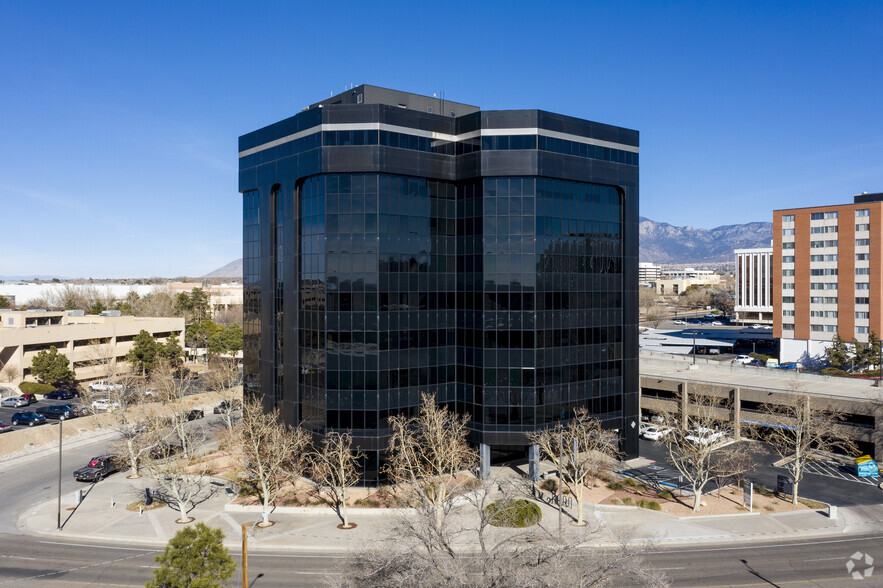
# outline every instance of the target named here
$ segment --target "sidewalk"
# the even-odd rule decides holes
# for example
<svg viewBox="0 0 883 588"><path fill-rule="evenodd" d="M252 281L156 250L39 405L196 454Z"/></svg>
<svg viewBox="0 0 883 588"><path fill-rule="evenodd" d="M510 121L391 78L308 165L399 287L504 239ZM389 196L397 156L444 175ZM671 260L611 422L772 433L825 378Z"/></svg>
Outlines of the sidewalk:
<svg viewBox="0 0 883 588"><path fill-rule="evenodd" d="M636 540L647 539L663 544L741 543L759 541L787 541L883 531L883 504L838 509L838 518L830 519L824 512L802 511L789 513L686 517L682 518L637 507L597 506L586 504L585 519L598 521L603 527L596 541L602 545L617 531L629 529ZM83 484L84 500L74 511L75 494L62 495L62 531L57 531L57 501L46 502L20 515L18 525L24 532L58 538L163 546L183 526L176 523L178 512L166 507L142 513L127 511L125 506L143 497L144 488L152 484L150 478L130 480L119 474L94 485ZM336 527L341 521L330 508L295 508L279 507L270 517L276 524L268 528L254 528L249 540L249 550L337 554L378 541L403 512L399 510L349 508L350 520L358 525L354 530L341 530ZM253 525L260 516L260 508L231 506L232 492L225 480L213 480L201 501L189 514L198 521L223 530L227 547L238 550L241 546L241 524ZM554 526L558 514L554 507L541 503L544 524ZM571 520L565 508L565 524Z"/></svg>

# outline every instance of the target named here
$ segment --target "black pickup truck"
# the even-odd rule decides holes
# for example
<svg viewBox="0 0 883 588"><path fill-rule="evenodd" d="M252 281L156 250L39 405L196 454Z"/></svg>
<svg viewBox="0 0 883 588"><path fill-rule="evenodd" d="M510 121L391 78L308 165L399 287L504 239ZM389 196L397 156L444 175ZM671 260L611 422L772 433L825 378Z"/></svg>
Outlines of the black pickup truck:
<svg viewBox="0 0 883 588"><path fill-rule="evenodd" d="M91 458L87 465L75 471L73 475L77 481L96 482L113 473L118 471L115 457L111 455L102 455Z"/></svg>

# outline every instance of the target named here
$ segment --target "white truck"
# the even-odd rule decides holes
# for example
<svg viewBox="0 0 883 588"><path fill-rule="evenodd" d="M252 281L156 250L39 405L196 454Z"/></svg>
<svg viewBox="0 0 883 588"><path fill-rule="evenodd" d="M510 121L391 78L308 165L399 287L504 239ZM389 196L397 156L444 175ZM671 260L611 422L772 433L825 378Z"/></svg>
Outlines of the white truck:
<svg viewBox="0 0 883 588"><path fill-rule="evenodd" d="M125 389L125 386L122 384L116 384L108 380L103 379L92 382L88 385L89 389L96 392L101 392L120 391Z"/></svg>

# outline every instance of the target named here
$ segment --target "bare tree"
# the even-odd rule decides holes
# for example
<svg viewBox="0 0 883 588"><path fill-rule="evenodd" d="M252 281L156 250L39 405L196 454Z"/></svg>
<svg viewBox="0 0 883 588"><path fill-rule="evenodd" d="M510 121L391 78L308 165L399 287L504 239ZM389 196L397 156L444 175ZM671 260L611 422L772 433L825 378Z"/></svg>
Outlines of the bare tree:
<svg viewBox="0 0 883 588"><path fill-rule="evenodd" d="M220 308L215 310L211 319L218 324L228 327L232 324L237 324L242 325L243 309L241 305L237 305L226 308Z"/></svg>
<svg viewBox="0 0 883 588"><path fill-rule="evenodd" d="M613 431L603 428L600 421L589 414L588 410L583 407L578 407L569 421L565 423L560 422L550 429L526 434L531 443L538 445L541 452L553 462L561 475L561 480L576 500L577 508L577 525L586 525L583 516L582 493L587 480L602 467L618 457L618 435Z"/></svg>
<svg viewBox="0 0 883 588"><path fill-rule="evenodd" d="M699 513L701 506L701 496L705 487L715 474L715 461L713 455L716 448L716 441L724 434L720 431L716 430L721 420L719 411L723 408L720 399L710 395L699 393L689 395L687 404L682 403L679 394L677 399L679 406L686 406L684 414L680 415L681 426L676 426L663 438L666 445L670 464L680 473L689 485L694 497L693 512ZM677 418L669 415L667 422L677 423Z"/></svg>
<svg viewBox="0 0 883 588"><path fill-rule="evenodd" d="M232 431L234 424L234 417L236 412L242 408L242 370L235 361L224 358L215 358L209 364L209 368L203 378L208 389L218 392L222 399L220 406L222 418L228 432Z"/></svg>
<svg viewBox="0 0 883 588"><path fill-rule="evenodd" d="M855 445L841 430L839 424L843 419L843 414L835 410L823 410L814 406L809 396L801 393L800 383L791 382L793 395L786 403L768 404L763 406L764 420L770 424L757 433L780 457L788 460L783 464L793 482L792 504L797 504L799 483L804 477L806 466L815 452L827 452L841 450L851 454L858 450Z"/></svg>
<svg viewBox="0 0 883 588"><path fill-rule="evenodd" d="M756 463L746 443L734 443L716 450L712 455L712 474L719 497L721 489L738 481L756 469Z"/></svg>
<svg viewBox="0 0 883 588"><path fill-rule="evenodd" d="M388 447L388 460L384 470L394 483L407 484L416 495L420 508L429 509L434 513L436 523L441 527L445 513L451 508L454 499L468 491L469 485L459 475L473 468L478 462L478 455L469 445L466 439L468 415L456 416L448 408L436 405L434 395L423 393L419 416L410 418L404 415L391 416L389 420L392 431Z"/></svg>
<svg viewBox="0 0 883 588"><path fill-rule="evenodd" d="M349 524L347 505L347 490L361 479L361 469L358 464L365 454L352 448L352 437L349 432L341 433L331 431L325 435L321 447L316 451L310 453L308 458L313 481L317 486L319 493L328 495L330 504L337 511L343 522L343 528L348 529L354 527Z"/></svg>
<svg viewBox="0 0 883 588"><path fill-rule="evenodd" d="M166 287L155 287L153 291L139 298L134 305L135 316L166 317L170 317L175 316L174 305L174 300Z"/></svg>
<svg viewBox="0 0 883 588"><path fill-rule="evenodd" d="M655 305L648 310L646 316L646 321L655 328L658 328L663 321L665 316L666 310L665 308L659 305Z"/></svg>
<svg viewBox="0 0 883 588"><path fill-rule="evenodd" d="M164 361L151 372L148 385L153 395L165 406L166 413L161 417L164 423L178 438L182 452L186 457L191 458L198 442L202 442L204 438L201 428L198 435L188 431L189 411L185 398L192 382L191 373L178 369Z"/></svg>
<svg viewBox="0 0 883 588"><path fill-rule="evenodd" d="M359 586L390 587L410 586L513 587L605 586L615 583L657 587L668 585L661 572L647 570L641 556L650 546L624 533L612 534L613 546L607 549L587 548L586 543L601 536L599 526L570 529L561 536L539 523L526 529L501 529L493 526L496 519L517 518L525 502L516 488L498 480L482 482L469 494L463 506L443 516L457 519L439 527L432 509L419 509L406 516L368 547L351 555L343 564L340 575L332 579L332 584L343 587ZM478 544L478 551L469 548Z"/></svg>
<svg viewBox="0 0 883 588"><path fill-rule="evenodd" d="M183 432L184 437L176 438L180 445L176 444L174 438L178 433L167 432L163 441L151 450L144 466L157 485L159 498L170 504L175 504L180 515L176 522L185 523L195 520L189 514L193 507L195 501L208 487L207 462L197 460L193 454L188 455L179 449L187 444L194 447L204 440L201 429L194 427L184 427Z"/></svg>
<svg viewBox="0 0 883 588"><path fill-rule="evenodd" d="M254 399L247 399L243 406L239 446L243 454L245 470L259 487L263 508L263 517L262 526L270 526L269 514L271 503L275 500L281 483L286 480L299 477L303 471L306 459L306 451L311 439L310 433L300 427L292 428L285 424L278 409L268 413L263 412L260 402Z"/></svg>
<svg viewBox="0 0 883 588"><path fill-rule="evenodd" d="M16 365L5 363L0 370L0 382L12 383L22 377L22 370Z"/></svg>
<svg viewBox="0 0 883 588"><path fill-rule="evenodd" d="M654 288L639 288L639 307L643 310L645 314L649 311L649 309L656 305L658 296Z"/></svg>

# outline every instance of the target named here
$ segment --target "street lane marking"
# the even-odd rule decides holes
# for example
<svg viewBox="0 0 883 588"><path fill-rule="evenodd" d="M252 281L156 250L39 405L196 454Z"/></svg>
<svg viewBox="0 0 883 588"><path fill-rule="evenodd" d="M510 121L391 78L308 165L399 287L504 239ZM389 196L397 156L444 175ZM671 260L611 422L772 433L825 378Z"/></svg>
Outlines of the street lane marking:
<svg viewBox="0 0 883 588"><path fill-rule="evenodd" d="M83 547L89 547L102 549L123 550L153 552L158 552L162 550L158 549L134 548L107 546L79 543L56 542L50 541L40 541L40 543L55 545L61 545Z"/></svg>
<svg viewBox="0 0 883 588"><path fill-rule="evenodd" d="M746 545L740 546L713 548L674 550L666 550L648 551L647 554L693 553L702 552L709 552L757 549L770 549L771 545ZM865 541L876 541L883 540L883 535L845 539L830 540L799 543L783 543L773 545L777 548L843 543Z"/></svg>

